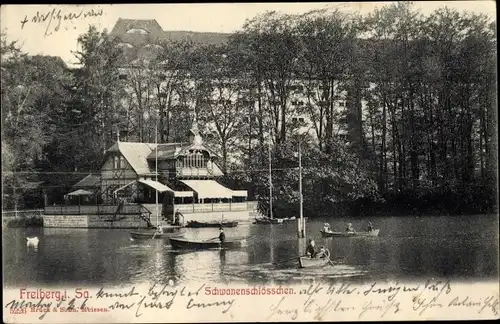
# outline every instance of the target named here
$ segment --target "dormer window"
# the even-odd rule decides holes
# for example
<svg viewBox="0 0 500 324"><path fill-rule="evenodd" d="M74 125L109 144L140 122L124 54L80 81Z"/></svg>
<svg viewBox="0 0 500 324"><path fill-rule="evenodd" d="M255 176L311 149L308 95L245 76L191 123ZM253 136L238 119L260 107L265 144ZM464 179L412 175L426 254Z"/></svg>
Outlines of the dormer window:
<svg viewBox="0 0 500 324"><path fill-rule="evenodd" d="M125 33L130 34L138 34L145 35L149 34L149 31L146 30L141 28L134 28L130 29Z"/></svg>

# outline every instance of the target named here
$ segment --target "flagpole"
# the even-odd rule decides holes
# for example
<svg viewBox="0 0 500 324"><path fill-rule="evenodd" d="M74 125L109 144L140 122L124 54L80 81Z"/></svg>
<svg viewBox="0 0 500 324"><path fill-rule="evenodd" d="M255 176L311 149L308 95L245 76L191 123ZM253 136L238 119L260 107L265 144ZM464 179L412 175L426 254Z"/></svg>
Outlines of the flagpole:
<svg viewBox="0 0 500 324"><path fill-rule="evenodd" d="M305 224L303 216L303 203L302 182L302 172L301 151L301 138L299 134L298 150L299 168L299 194L300 210L299 237L304 238L305 236Z"/></svg>
<svg viewBox="0 0 500 324"><path fill-rule="evenodd" d="M272 180L272 174L271 161L272 163L271 156L271 143L269 143L269 190L270 194L269 201L270 214L270 218L273 219L273 199Z"/></svg>
<svg viewBox="0 0 500 324"><path fill-rule="evenodd" d="M155 145L156 143L155 152L155 177L157 183L158 181L158 132L157 127L158 129L157 120L155 123ZM158 198L158 191L159 190L155 189L156 195L156 216L157 228L159 225L159 217Z"/></svg>

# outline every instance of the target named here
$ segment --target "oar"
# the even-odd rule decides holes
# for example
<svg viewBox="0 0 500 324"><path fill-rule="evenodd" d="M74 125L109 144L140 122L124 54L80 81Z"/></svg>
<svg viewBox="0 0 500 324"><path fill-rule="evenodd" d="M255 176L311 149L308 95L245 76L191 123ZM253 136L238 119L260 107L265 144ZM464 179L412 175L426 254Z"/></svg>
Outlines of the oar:
<svg viewBox="0 0 500 324"><path fill-rule="evenodd" d="M335 265L334 260L330 259L330 257L328 257L329 261L329 263L333 266ZM335 261L345 259L345 257L337 257L336 256Z"/></svg>

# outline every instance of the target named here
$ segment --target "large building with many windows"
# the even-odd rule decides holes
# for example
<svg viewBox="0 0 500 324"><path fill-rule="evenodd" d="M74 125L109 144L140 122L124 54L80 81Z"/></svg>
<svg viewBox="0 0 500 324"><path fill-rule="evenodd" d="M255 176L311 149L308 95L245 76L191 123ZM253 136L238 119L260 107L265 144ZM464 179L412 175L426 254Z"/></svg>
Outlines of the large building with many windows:
<svg viewBox="0 0 500 324"><path fill-rule="evenodd" d="M330 137L339 142L348 144L362 141L359 136L370 136L372 132L360 131L367 117L366 103L361 97L349 96L348 92L337 84L331 89L323 89L318 80L293 80L289 86L288 98L284 101L276 97L262 84L259 104L256 95L256 89L239 89L235 91L232 85L239 80L214 80L214 87L206 93L203 101L194 96L185 96L185 90L196 87L195 82L188 77L181 80L161 80L166 78L161 59L155 61L163 50L162 45L166 41L177 41L188 40L192 43L200 45L220 45L227 41L231 34L175 31L164 31L156 20L133 20L120 18L110 33L119 43L125 54L120 77L123 83L121 103L130 112L139 107L156 110L155 114L159 120L160 142L178 141L178 134L172 134L165 125L165 120L174 121L176 111L182 110L189 112L182 119L192 120L195 116L195 112L206 108L223 110L229 107L245 106L245 115L237 126L246 135L235 140L232 147L247 147L251 152L251 137L256 138L256 119L271 115L273 111L285 110L286 114L276 113L275 121L268 121L269 126L274 123L275 127L264 126L264 135L266 143L278 132L281 124L294 125L299 133L309 133L313 138L324 137L326 125L324 121L322 126L317 125L328 116L333 122L329 129ZM200 124L200 128L207 140L219 151L223 151L216 123L206 121ZM240 164L247 155L241 150L232 150L226 147L224 161ZM334 97L325 101L323 93L328 91L336 93ZM142 117L140 113L130 118L135 118L135 124L140 125ZM182 87L176 89L175 82L183 82ZM148 63L156 61L157 71ZM148 91L142 86L147 83L152 85ZM122 134L128 134L131 129L124 129ZM142 135L140 141L146 141ZM143 80L149 76L148 82Z"/></svg>

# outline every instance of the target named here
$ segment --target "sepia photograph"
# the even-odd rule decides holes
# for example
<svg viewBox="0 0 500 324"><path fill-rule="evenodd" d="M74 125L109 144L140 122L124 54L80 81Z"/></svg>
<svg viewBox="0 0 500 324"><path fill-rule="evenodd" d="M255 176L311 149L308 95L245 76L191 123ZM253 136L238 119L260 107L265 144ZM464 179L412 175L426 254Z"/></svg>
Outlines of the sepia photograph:
<svg viewBox="0 0 500 324"><path fill-rule="evenodd" d="M3 320L7 323L153 323L499 319L498 139L496 5L494 1L401 1L393 2L114 4L72 5L5 5L1 9L1 115Z"/></svg>

